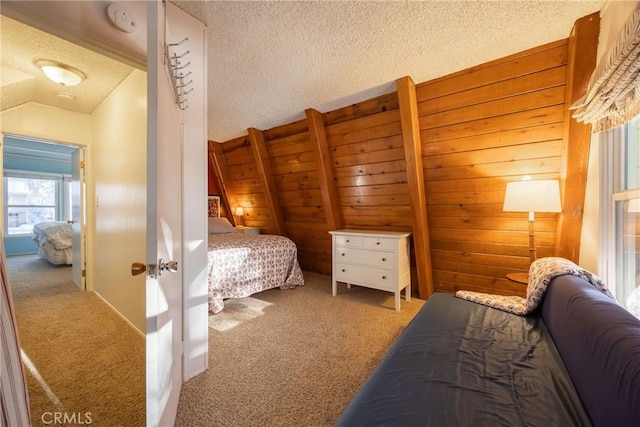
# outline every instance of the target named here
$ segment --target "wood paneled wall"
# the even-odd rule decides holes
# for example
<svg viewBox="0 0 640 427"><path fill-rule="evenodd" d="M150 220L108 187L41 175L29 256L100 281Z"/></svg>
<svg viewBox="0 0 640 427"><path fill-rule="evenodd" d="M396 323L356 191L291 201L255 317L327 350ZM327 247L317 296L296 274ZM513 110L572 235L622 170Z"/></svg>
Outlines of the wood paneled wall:
<svg viewBox="0 0 640 427"><path fill-rule="evenodd" d="M503 213L502 206L507 182L528 175L533 179L560 179L564 147L563 130L568 41L564 40L540 48L418 85L417 90L427 198L434 278L436 290L455 291L462 288L494 293L522 293L522 286L506 280L506 274L515 270L527 270L529 263L527 213ZM559 214L540 214L536 214L536 241L539 257L556 255L555 233Z"/></svg>
<svg viewBox="0 0 640 427"><path fill-rule="evenodd" d="M396 92L375 99L320 115L322 123L314 125L309 113L307 119L266 130L263 135L288 236L298 247L299 261L303 269L331 274L331 243L327 207L324 202L320 183L323 176L320 172L318 156L314 149L310 131L321 125L324 131L333 181L337 197L334 201L342 228L398 230L411 231L412 227L408 197L407 182ZM233 204L244 207L244 225L261 227L261 233L275 234L274 220L266 208L265 187L259 176L248 136L221 143L210 143L229 170L227 181L231 183L227 191L236 200Z"/></svg>
<svg viewBox="0 0 640 427"><path fill-rule="evenodd" d="M587 82L575 80L575 54L592 48L593 61L581 64L581 69L594 66L599 23L592 16L582 24L591 28L589 37L562 40L415 86L409 78L398 79L398 91L330 112L305 111L305 119L262 131L249 128L248 136L220 143L210 143L210 162L229 207L244 206L244 225L260 227L263 233L285 234L297 244L302 269L329 274L331 270L330 229L344 228L412 231L420 244L412 247L412 288L426 299L432 290L450 292L465 289L501 294L524 295L525 286L506 280L506 273L528 270L529 263L527 214L502 212L506 183L529 175L533 179L560 179L565 191L583 195L572 200L571 213L580 212L584 197L584 183L564 182L570 172L586 172L586 158L577 165L567 159L569 126L576 126L567 108L575 97L575 88ZM561 246L560 238L578 240L563 244L573 250L579 243L579 233L561 233L560 214L536 214L536 240L539 256L555 256ZM582 135L574 138L574 149L584 150L590 141Z"/></svg>

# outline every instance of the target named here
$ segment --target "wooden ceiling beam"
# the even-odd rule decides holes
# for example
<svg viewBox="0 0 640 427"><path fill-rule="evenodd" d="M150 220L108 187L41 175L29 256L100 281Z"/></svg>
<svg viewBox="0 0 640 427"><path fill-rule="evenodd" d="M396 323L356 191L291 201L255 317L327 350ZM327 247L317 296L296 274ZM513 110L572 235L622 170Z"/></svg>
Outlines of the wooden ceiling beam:
<svg viewBox="0 0 640 427"><path fill-rule="evenodd" d="M321 193L328 226L330 230L342 229L342 220L340 214L338 196L335 184L332 161L326 135L325 127L322 114L314 109L307 109L305 112L308 124L309 134L312 147L315 156L318 169L318 176Z"/></svg>
<svg viewBox="0 0 640 427"><path fill-rule="evenodd" d="M596 65L596 58L600 23L599 12L577 19L569 38L567 77L565 97L565 120L564 127L565 131L563 136L565 149L564 158L565 163L561 172L561 189L562 211L556 235L558 244L558 256L568 259L576 263L579 263L580 248L588 168L591 137L591 125L580 123L571 117L570 105L585 95L591 75Z"/></svg>
<svg viewBox="0 0 640 427"><path fill-rule="evenodd" d="M265 200L272 216L276 233L283 236L287 236L287 230L279 199L276 183L273 174L263 132L254 128L249 128L248 131L250 144L256 163L258 173L263 183Z"/></svg>
<svg viewBox="0 0 640 427"><path fill-rule="evenodd" d="M402 132L406 164L406 169L411 208L413 229L413 236L418 282L419 297L426 300L434 291L427 211L426 193L423 169L422 148L420 137L419 121L415 83L407 76L396 80Z"/></svg>
<svg viewBox="0 0 640 427"><path fill-rule="evenodd" d="M225 209L228 214L233 225L237 225L232 207L237 206L236 197L233 182L223 152L222 144L212 141L208 141L208 152L210 165L217 179L222 195L222 199L221 201Z"/></svg>

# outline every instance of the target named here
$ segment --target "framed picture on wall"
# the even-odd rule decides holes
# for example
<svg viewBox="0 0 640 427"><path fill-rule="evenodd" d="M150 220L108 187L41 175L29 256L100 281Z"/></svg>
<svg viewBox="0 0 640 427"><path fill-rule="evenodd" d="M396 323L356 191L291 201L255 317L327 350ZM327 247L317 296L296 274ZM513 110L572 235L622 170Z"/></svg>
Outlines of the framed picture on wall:
<svg viewBox="0 0 640 427"><path fill-rule="evenodd" d="M218 196L208 196L208 217L220 217L220 197Z"/></svg>

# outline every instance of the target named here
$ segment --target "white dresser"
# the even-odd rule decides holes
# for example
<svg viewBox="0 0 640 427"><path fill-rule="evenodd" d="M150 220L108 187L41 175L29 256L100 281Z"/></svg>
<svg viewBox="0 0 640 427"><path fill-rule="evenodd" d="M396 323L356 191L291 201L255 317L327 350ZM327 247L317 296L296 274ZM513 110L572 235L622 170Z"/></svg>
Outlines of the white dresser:
<svg viewBox="0 0 640 427"><path fill-rule="evenodd" d="M391 292L395 294L395 310L400 312L400 291L405 288L405 299L409 302L411 297L410 276L409 245L409 237L411 233L404 232L352 230L347 229L343 230L329 231L332 236L332 292L335 297L337 293L337 282L342 282Z"/></svg>

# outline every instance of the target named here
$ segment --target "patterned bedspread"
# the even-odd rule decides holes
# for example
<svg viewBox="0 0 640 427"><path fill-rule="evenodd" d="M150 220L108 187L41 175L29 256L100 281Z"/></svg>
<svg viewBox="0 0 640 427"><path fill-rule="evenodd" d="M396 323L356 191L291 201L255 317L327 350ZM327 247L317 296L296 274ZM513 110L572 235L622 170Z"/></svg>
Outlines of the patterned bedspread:
<svg viewBox="0 0 640 427"><path fill-rule="evenodd" d="M208 242L208 302L209 312L213 314L220 312L224 307L223 300L227 298L241 298L272 288L288 289L304 285L304 278L297 260L297 246L289 239L283 236L242 234L230 233L209 235Z"/></svg>

